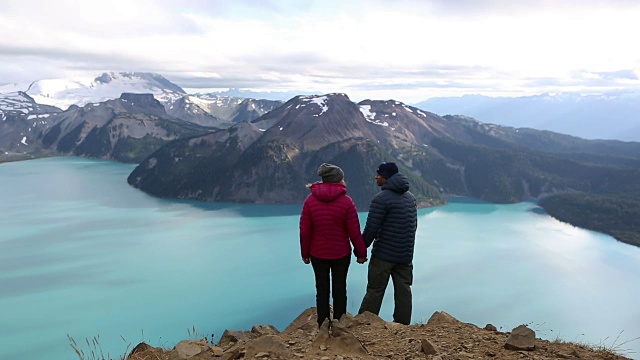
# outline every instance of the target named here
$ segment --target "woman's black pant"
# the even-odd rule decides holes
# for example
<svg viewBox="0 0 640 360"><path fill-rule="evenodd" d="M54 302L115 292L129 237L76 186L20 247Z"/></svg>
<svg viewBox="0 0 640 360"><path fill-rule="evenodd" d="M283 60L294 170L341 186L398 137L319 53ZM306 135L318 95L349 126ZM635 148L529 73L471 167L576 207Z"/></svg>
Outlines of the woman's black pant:
<svg viewBox="0 0 640 360"><path fill-rule="evenodd" d="M347 302L346 285L347 274L350 263L351 254L343 258L330 260L311 257L311 263L314 269L316 285L316 303L319 327L325 319L330 319L329 294L330 296L330 281L331 283L331 290L333 301L333 318L338 319L346 313Z"/></svg>

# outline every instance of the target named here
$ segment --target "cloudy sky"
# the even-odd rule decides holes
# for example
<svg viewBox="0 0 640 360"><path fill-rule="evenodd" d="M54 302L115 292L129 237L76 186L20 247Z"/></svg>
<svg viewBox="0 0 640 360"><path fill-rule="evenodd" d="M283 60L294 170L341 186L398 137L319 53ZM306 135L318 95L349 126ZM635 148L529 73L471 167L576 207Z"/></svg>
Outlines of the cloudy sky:
<svg viewBox="0 0 640 360"><path fill-rule="evenodd" d="M1 0L0 5L0 85L45 79L97 75L104 71L141 71L158 73L184 88L241 88L265 91L345 92L355 101L368 98L381 100L394 99L412 103L433 97L472 94L520 96L548 92L580 92L591 93L624 88L640 88L640 47L636 38L640 32L640 1L632 0L368 0L232 0L116 0L104 1L82 0Z"/></svg>

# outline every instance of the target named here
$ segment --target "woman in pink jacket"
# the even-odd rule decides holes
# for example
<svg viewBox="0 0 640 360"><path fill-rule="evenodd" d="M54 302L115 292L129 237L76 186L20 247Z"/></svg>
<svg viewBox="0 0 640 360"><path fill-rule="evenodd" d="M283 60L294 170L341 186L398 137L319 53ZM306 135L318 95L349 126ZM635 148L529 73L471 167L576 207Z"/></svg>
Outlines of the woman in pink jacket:
<svg viewBox="0 0 640 360"><path fill-rule="evenodd" d="M351 243L353 244L358 263L365 263L367 252L360 230L360 225L356 207L351 197L346 194L347 190L342 169L334 165L323 163L318 169L318 175L322 177L322 181L308 185L312 193L305 199L300 218L300 239L302 260L306 264L311 263L315 274L316 288L316 302L319 327L326 319L330 319L329 295L332 293L334 311L333 318L338 319L346 313L347 302L346 287L346 280L352 252ZM329 287L331 282L331 292Z"/></svg>

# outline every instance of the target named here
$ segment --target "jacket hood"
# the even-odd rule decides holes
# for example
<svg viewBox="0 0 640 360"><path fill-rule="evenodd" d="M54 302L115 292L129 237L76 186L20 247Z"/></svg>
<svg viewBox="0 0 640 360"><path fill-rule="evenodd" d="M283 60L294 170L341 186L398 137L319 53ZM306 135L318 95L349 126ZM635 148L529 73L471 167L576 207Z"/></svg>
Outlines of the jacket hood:
<svg viewBox="0 0 640 360"><path fill-rule="evenodd" d="M389 190L401 194L407 192L409 189L409 183L408 179L404 174L400 173L396 173L389 178L387 180L381 187L382 190Z"/></svg>
<svg viewBox="0 0 640 360"><path fill-rule="evenodd" d="M325 183L319 182L311 185L310 189L313 196L319 200L323 202L330 202L341 196L345 195L347 191L346 186L340 183Z"/></svg>

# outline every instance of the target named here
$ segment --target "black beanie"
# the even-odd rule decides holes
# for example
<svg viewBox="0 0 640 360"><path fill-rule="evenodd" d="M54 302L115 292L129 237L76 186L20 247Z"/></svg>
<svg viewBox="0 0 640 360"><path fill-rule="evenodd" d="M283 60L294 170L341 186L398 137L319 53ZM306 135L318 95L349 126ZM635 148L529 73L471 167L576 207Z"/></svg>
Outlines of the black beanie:
<svg viewBox="0 0 640 360"><path fill-rule="evenodd" d="M322 163L318 169L317 174L322 177L322 182L329 182L336 183L342 181L344 178L344 174L341 168L337 166L326 163Z"/></svg>
<svg viewBox="0 0 640 360"><path fill-rule="evenodd" d="M384 162L379 165L379 166L377 170L377 174L386 179L390 178L392 175L398 172L398 168L395 163L391 162Z"/></svg>

